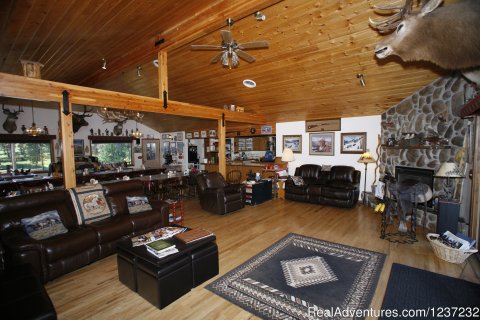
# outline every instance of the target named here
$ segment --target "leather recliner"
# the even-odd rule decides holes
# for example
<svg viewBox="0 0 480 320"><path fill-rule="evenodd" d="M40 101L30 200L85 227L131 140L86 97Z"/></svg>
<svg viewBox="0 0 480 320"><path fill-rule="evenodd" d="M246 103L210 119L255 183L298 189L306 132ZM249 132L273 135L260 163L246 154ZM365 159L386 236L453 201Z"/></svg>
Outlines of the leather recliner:
<svg viewBox="0 0 480 320"><path fill-rule="evenodd" d="M333 166L330 171L322 171L321 165L310 164L306 164L295 169L295 176L301 176L303 180L303 185L296 185L291 178L286 181L285 188L285 198L289 200L300 201L340 207L352 207L357 203L359 196L361 172L350 166Z"/></svg>
<svg viewBox="0 0 480 320"><path fill-rule="evenodd" d="M196 179L198 187L200 203L203 210L213 213L221 215L244 208L244 199L245 189L242 184L228 184L220 173L216 172L197 174Z"/></svg>

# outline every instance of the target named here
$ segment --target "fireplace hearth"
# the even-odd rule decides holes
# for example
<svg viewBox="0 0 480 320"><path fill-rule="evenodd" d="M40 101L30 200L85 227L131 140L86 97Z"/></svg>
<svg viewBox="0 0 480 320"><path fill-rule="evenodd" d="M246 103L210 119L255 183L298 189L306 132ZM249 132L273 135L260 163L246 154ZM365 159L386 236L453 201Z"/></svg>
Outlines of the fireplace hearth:
<svg viewBox="0 0 480 320"><path fill-rule="evenodd" d="M412 180L420 182L425 184L429 186L434 191L434 174L435 174L434 170L429 169L419 168L404 166L395 166L395 178L397 183L401 183L407 180ZM433 199L427 202L427 206L433 209Z"/></svg>

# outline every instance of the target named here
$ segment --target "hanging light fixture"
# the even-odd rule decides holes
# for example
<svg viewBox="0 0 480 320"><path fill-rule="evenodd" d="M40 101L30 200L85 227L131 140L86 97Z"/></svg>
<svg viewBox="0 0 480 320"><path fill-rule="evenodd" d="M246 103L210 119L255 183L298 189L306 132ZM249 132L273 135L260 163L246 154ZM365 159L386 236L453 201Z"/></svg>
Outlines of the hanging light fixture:
<svg viewBox="0 0 480 320"><path fill-rule="evenodd" d="M32 124L30 128L26 129L26 133L29 135L33 136L37 136L43 133L43 131L41 128L37 127L35 122L34 115L33 100L32 103Z"/></svg>
<svg viewBox="0 0 480 320"><path fill-rule="evenodd" d="M131 136L135 138L136 139L140 139L142 137L143 133L138 130L138 123L139 122L135 121L136 125L136 127L135 131L131 133Z"/></svg>
<svg viewBox="0 0 480 320"><path fill-rule="evenodd" d="M137 66L137 77L141 77L142 76L141 71L142 71L142 67L141 66Z"/></svg>
<svg viewBox="0 0 480 320"><path fill-rule="evenodd" d="M105 70L107 69L107 63L105 58L102 58L102 69Z"/></svg>

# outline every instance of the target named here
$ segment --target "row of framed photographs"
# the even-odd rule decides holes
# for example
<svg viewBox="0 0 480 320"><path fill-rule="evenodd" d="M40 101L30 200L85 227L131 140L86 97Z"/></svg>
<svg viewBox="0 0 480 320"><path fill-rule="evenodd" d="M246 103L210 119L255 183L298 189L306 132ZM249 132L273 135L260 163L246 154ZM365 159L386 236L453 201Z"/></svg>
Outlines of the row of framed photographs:
<svg viewBox="0 0 480 320"><path fill-rule="evenodd" d="M187 132L186 135L186 139L199 138L205 138L209 137L214 138L216 137L216 130L212 129L210 130L206 130L191 132Z"/></svg>
<svg viewBox="0 0 480 320"><path fill-rule="evenodd" d="M309 133L309 154L312 155L333 156L335 148L335 132L322 132L320 133ZM340 152L343 154L363 154L366 150L366 132L357 132L353 133L341 133L341 145ZM302 135L283 135L283 149L290 148L295 153L302 153Z"/></svg>

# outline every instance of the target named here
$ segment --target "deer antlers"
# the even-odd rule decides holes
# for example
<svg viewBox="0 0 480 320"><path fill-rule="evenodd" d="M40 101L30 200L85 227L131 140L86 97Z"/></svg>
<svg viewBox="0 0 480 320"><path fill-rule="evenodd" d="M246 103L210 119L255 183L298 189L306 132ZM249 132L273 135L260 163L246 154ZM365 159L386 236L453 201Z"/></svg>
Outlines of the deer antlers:
<svg viewBox="0 0 480 320"><path fill-rule="evenodd" d="M412 10L412 6L413 0L406 0L404 6L379 6L375 5L374 8L375 11L384 11L382 12L388 11L399 10L398 12L387 18L382 20L375 21L369 18L369 24L374 28L382 32L388 31L396 28L401 22L404 16L410 14Z"/></svg>

